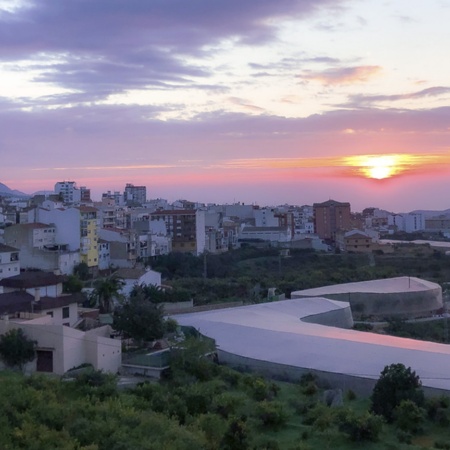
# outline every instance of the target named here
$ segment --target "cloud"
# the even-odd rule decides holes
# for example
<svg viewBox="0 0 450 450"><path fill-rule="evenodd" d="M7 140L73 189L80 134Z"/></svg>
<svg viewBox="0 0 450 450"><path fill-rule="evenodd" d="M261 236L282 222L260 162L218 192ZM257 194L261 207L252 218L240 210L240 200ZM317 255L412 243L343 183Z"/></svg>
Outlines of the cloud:
<svg viewBox="0 0 450 450"><path fill-rule="evenodd" d="M450 93L450 87L440 86L436 86L418 91L403 94L381 95L354 95L350 97L350 101L346 104L347 106L358 107L365 106L376 103L385 102L392 102L404 100L412 100L430 97L436 97L443 96Z"/></svg>
<svg viewBox="0 0 450 450"><path fill-rule="evenodd" d="M191 59L203 59L220 50L212 48L224 40L231 39L244 44L260 45L275 39L278 31L277 21L287 18L306 18L318 11L321 7L334 7L337 0L248 0L244 2L237 0L154 0L150 1L134 0L65 0L61 2L43 2L35 0L24 3L22 7L0 15L0 61L33 61L35 69L41 72L34 80L38 82L51 83L82 93L87 92L96 98L134 88L144 89L148 87L165 88L174 83L190 85L194 80L209 78L211 71L200 64L193 63Z"/></svg>
<svg viewBox="0 0 450 450"><path fill-rule="evenodd" d="M326 85L334 85L351 84L365 82L371 78L379 74L381 70L381 66L357 66L353 67L332 68L321 71L304 71L299 77L305 80L316 81Z"/></svg>

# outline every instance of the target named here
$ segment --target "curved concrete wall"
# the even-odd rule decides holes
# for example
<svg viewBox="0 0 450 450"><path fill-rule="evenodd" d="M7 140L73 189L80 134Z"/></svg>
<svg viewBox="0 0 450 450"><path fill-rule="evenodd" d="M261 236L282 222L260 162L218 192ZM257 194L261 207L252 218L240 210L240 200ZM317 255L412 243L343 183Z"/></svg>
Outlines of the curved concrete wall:
<svg viewBox="0 0 450 450"><path fill-rule="evenodd" d="M389 316L396 316L417 317L427 315L443 307L442 290L439 286L433 289L408 292L374 293L366 292L328 293L322 296L334 300L349 302L353 313L353 317L370 316L382 317ZM293 294L291 298L311 298L310 295Z"/></svg>
<svg viewBox="0 0 450 450"><path fill-rule="evenodd" d="M310 315L305 317L301 318L301 321L309 323L313 323L321 325L330 326L348 329L352 328L354 324L353 320L352 313L350 306L346 306L348 307L327 311L322 313Z"/></svg>

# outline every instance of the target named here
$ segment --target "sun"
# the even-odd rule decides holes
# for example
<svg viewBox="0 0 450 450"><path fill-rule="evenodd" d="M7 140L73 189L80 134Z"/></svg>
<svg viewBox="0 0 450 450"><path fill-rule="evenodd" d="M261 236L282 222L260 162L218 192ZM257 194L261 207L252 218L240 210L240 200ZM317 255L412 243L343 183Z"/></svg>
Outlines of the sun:
<svg viewBox="0 0 450 450"><path fill-rule="evenodd" d="M394 156L371 156L367 158L367 165L364 167L362 169L366 177L376 179L384 179L389 178L399 172L399 163Z"/></svg>
<svg viewBox="0 0 450 450"><path fill-rule="evenodd" d="M387 179L400 174L406 170L406 168L411 161L409 155L389 154L385 155L363 155L348 157L345 162L347 166L354 167L359 174L366 178L374 179L378 180Z"/></svg>

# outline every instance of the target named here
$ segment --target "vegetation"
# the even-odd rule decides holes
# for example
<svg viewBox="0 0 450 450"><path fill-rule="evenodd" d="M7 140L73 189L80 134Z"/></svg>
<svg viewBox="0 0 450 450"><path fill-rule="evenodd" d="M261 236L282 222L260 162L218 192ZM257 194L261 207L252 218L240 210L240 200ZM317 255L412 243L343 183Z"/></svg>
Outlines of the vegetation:
<svg viewBox="0 0 450 450"><path fill-rule="evenodd" d="M37 342L28 338L20 327L16 329L13 329L0 336L0 357L6 365L12 368L17 367L21 370L25 364L34 360L36 353L36 346Z"/></svg>
<svg viewBox="0 0 450 450"><path fill-rule="evenodd" d="M207 257L173 253L156 258L151 265L153 269L161 272L166 283L178 290L190 292L196 305L233 301L255 302L267 300L267 288L275 287L289 297L292 291L340 283L362 281L398 276L416 276L435 282L441 283L450 279L450 258L444 257L442 253L425 246L411 246L405 245L399 247L399 252L391 254L377 254L370 258L366 255L354 254L330 254L320 253L310 250L291 250L289 257L283 258L277 248L243 248L216 255L208 253ZM204 275L206 258L206 278Z"/></svg>
<svg viewBox="0 0 450 450"><path fill-rule="evenodd" d="M370 403L365 399L358 399L353 395L344 395L345 400L343 406L329 407L322 400L323 394L319 389L314 392L305 388L315 383L315 377L307 376L297 383L275 382L254 374L245 374L213 363L210 359L202 357L209 348L206 342L192 340L185 346L186 354L177 353L177 365L168 378L159 383L145 382L125 391L118 389L115 376L92 370L88 370L76 376L75 380L62 382L56 379L35 375L30 377L4 372L0 374L0 448L8 449L119 450L182 450L281 449L292 450L321 448L378 450L385 449L446 448L449 437L450 398L438 397L426 401L423 409L410 400L404 400L396 407L392 423L385 422L382 417L369 411Z"/></svg>
<svg viewBox="0 0 450 450"><path fill-rule="evenodd" d="M397 363L385 367L381 373L381 375L374 388L371 398L372 405L371 408L373 412L382 416L389 422L393 421L396 415L399 416L404 410L406 405L413 404L417 406L422 406L424 402L424 395L421 386L421 382L419 377L410 367L406 368L403 364Z"/></svg>
<svg viewBox="0 0 450 450"><path fill-rule="evenodd" d="M92 297L100 309L100 313L108 313L112 312L113 308L113 301L122 297L120 293L121 289L125 284L123 280L113 275L109 277L96 280L94 284L94 290L92 293Z"/></svg>
<svg viewBox="0 0 450 450"><path fill-rule="evenodd" d="M136 295L123 302L114 310L113 317L113 328L117 331L122 333L124 337L133 339L139 342L151 341L163 337L165 329L163 318L163 309L140 295Z"/></svg>

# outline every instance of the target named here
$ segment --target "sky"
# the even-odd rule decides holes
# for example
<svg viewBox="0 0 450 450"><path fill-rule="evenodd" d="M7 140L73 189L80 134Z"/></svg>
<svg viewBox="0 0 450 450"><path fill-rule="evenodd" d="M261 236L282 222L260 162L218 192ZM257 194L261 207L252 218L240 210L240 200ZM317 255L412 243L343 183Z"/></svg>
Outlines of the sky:
<svg viewBox="0 0 450 450"><path fill-rule="evenodd" d="M447 52L450 39L450 2L446 0L97 0L38 1L34 0L0 0L0 182L27 193L52 189L57 181L71 180L91 189L93 199L99 199L102 192L124 189L126 183L147 186L148 198L185 199L207 203L310 204L331 199L351 203L354 212L372 206L398 212L419 209L450 209L450 59Z"/></svg>

